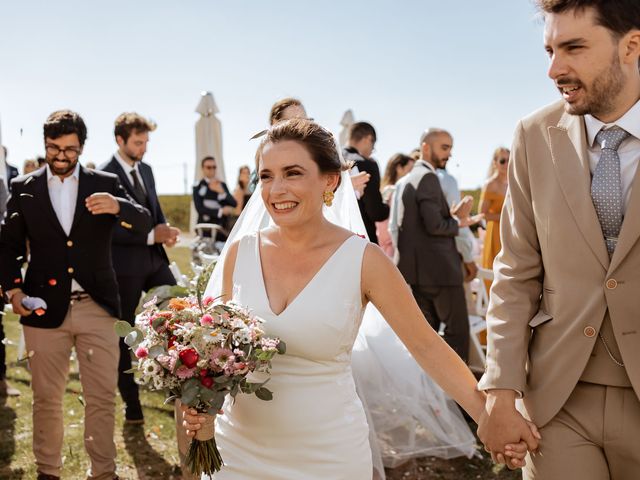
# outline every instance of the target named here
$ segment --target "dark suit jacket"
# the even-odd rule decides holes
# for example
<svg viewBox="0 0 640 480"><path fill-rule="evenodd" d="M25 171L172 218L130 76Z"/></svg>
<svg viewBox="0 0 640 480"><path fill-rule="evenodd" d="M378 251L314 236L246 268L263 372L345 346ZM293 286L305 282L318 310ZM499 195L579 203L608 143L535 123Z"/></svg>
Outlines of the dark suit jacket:
<svg viewBox="0 0 640 480"><path fill-rule="evenodd" d="M6 173L6 177L8 182L8 187L9 193L11 193L12 187L12 180L17 177L19 176L19 172L17 168L7 163Z"/></svg>
<svg viewBox="0 0 640 480"><path fill-rule="evenodd" d="M151 213L152 225L146 232L135 232L119 227L115 229L113 237L113 264L118 276L146 276L156 271L163 264L169 264L169 259L162 244L147 245L148 232L157 225L167 223L161 208L155 187L155 182L152 170L148 164L141 162L137 165L147 194L146 199L136 198L136 194L127 174L116 159L112 157L110 161L100 166L99 170L116 174L127 192L137 202L142 205L146 202Z"/></svg>
<svg viewBox="0 0 640 480"><path fill-rule="evenodd" d="M399 181L396 187L396 196L399 194L404 206L404 213L398 234L399 269L409 285L428 286L451 286L462 285L463 280L460 255L457 251L454 238L458 233L458 222L450 215L450 210L436 174L426 166L425 162L418 161L410 173Z"/></svg>
<svg viewBox="0 0 640 480"><path fill-rule="evenodd" d="M227 206L236 207L237 203L235 199L228 189L227 185L222 181L221 184L226 196L219 198L219 194L209 189L207 180L203 179L193 187L193 199L194 205L198 214L198 223L212 223L220 225L225 228L228 226L224 223L225 217L220 216L220 212L221 208ZM204 200L209 200L211 204L206 205Z"/></svg>
<svg viewBox="0 0 640 480"><path fill-rule="evenodd" d="M379 168L377 162L363 157L352 147L347 147L344 151L344 158L347 163L354 162L360 172L366 172L370 174L370 179L366 186L362 197L357 201L370 242L378 243L375 223L386 220L389 216L389 206L383 202L380 190L380 184L381 180Z"/></svg>
<svg viewBox="0 0 640 480"><path fill-rule="evenodd" d="M77 202L70 235L66 235L59 222L50 200L47 182L47 168L41 169L14 181L12 194L7 205L7 214L0 232L0 284L5 291L20 287L27 295L44 298L48 307L44 316L31 315L20 320L22 324L43 328L56 328L62 324L69 306L72 277L76 280L93 299L112 315L118 317L120 313L120 304L115 273L112 267L111 248L111 238L116 225L135 231L147 231L152 223L147 210L128 199L116 176L80 167ZM85 206L85 199L95 192L106 192L118 197L120 212L117 216L108 214L92 215ZM25 260L27 240L29 244L30 257L24 281L22 277L21 268Z"/></svg>

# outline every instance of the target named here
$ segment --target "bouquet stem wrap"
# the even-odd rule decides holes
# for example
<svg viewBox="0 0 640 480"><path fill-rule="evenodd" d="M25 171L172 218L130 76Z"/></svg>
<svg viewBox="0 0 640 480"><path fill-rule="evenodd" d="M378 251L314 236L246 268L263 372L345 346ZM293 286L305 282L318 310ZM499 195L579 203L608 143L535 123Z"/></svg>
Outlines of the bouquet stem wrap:
<svg viewBox="0 0 640 480"><path fill-rule="evenodd" d="M215 429L215 416L203 413L199 413L206 419L204 423L199 430L197 430L195 436L191 442L187 453L185 462L190 471L195 474L203 474L211 475L219 471L224 463L216 444L214 435Z"/></svg>

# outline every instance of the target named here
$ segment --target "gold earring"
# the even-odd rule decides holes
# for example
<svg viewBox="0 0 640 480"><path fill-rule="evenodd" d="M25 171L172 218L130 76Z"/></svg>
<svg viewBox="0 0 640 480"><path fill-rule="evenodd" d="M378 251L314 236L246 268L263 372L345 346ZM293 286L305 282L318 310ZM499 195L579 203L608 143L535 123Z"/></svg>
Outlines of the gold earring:
<svg viewBox="0 0 640 480"><path fill-rule="evenodd" d="M323 201L327 207L331 207L334 197L334 193L331 191L327 191L323 193Z"/></svg>

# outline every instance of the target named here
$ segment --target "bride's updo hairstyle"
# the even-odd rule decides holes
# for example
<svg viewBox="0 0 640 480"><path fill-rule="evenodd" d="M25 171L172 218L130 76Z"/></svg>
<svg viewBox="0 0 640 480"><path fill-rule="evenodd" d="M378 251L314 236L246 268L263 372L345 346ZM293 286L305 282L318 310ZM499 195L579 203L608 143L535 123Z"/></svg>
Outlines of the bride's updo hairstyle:
<svg viewBox="0 0 640 480"><path fill-rule="evenodd" d="M307 119L295 118L278 123L271 127L267 132L258 149L256 157L256 170L259 169L259 161L266 145L286 141L295 141L302 145L309 153L311 157L318 166L322 174L333 173L340 175L341 171L348 169L342 162L332 133L313 121ZM340 177L336 188L340 185Z"/></svg>

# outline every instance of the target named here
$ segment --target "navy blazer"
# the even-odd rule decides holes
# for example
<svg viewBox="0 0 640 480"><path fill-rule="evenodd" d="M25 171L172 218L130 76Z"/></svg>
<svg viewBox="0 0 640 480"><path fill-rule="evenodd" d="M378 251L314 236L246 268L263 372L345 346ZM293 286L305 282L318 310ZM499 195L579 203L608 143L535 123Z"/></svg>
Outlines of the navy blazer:
<svg viewBox="0 0 640 480"><path fill-rule="evenodd" d="M0 232L0 284L4 292L19 287L28 295L43 298L48 307L44 315L38 316L34 313L21 319L21 324L42 328L56 328L63 323L69 306L72 278L76 280L88 294L110 314L116 317L120 317L120 302L115 273L112 266L112 253L111 240L115 227L137 232L148 231L151 227L151 219L148 210L134 203L128 196L115 175L86 169L80 166L78 193L73 221L69 236L64 232L50 200L47 182L47 169L43 168L16 179L13 183L13 191L8 202L6 216ZM121 209L118 215L103 214L94 216L86 208L84 199L96 192L105 192L117 197ZM21 268L27 256L27 241L29 245L29 262L23 282Z"/></svg>
<svg viewBox="0 0 640 480"><path fill-rule="evenodd" d="M145 276L157 270L164 263L169 265L169 259L162 244L147 245L148 232L157 225L167 223L155 189L155 182L151 166L143 162L138 162L138 169L147 194L147 201L153 224L146 232L135 232L122 228L116 228L113 237L113 265L118 276ZM144 199L138 199L127 174L114 156L111 160L100 166L99 170L116 174L130 197L141 203Z"/></svg>

